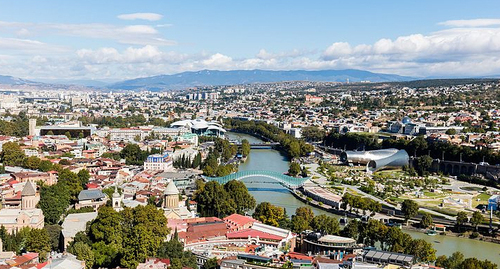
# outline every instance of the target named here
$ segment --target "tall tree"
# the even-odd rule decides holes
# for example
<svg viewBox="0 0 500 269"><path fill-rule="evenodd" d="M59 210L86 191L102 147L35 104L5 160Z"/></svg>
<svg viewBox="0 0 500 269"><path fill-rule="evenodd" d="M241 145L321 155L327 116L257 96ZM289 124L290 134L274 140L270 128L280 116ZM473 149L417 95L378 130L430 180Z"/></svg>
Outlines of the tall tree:
<svg viewBox="0 0 500 269"><path fill-rule="evenodd" d="M236 212L240 214L245 214L246 212L255 208L256 204L255 198L249 193L247 188L243 182L235 180L232 180L224 185L224 188L228 194L230 198L234 201L236 208Z"/></svg>
<svg viewBox="0 0 500 269"><path fill-rule="evenodd" d="M288 174L291 176L296 176L301 172L301 168L299 164L295 162L291 162L289 167Z"/></svg>
<svg viewBox="0 0 500 269"><path fill-rule="evenodd" d="M292 231L296 233L300 233L310 228L309 222L301 216L293 215L295 216L292 216L291 224L292 228Z"/></svg>
<svg viewBox="0 0 500 269"><path fill-rule="evenodd" d="M420 222L420 226L424 228L427 228L433 225L433 220L432 215L426 212L424 212L423 214L422 212L422 217Z"/></svg>
<svg viewBox="0 0 500 269"><path fill-rule="evenodd" d="M31 156L29 157L24 159L24 167L25 167L29 169L35 170L39 168L41 162L40 158L39 158L35 156Z"/></svg>
<svg viewBox="0 0 500 269"><path fill-rule="evenodd" d="M198 204L198 210L202 216L212 216L223 217L230 214L234 213L236 205L235 203L229 196L222 185L214 181L209 181L211 182L206 183L203 188L198 190L195 194L194 199Z"/></svg>
<svg viewBox="0 0 500 269"><path fill-rule="evenodd" d="M474 226L476 231L479 224L480 224L484 221L484 217L483 216L479 211L475 211L472 216L470 221L473 226Z"/></svg>
<svg viewBox="0 0 500 269"><path fill-rule="evenodd" d="M458 213L456 219L456 223L459 227L460 230L461 228L464 224L468 222L468 217L466 213L467 212L461 211L459 212Z"/></svg>
<svg viewBox="0 0 500 269"><path fill-rule="evenodd" d="M432 244L422 239L415 239L417 240L413 240L409 246L405 251L407 254L414 255L417 261L424 262L431 262L435 260L436 260L436 251L433 247Z"/></svg>
<svg viewBox="0 0 500 269"><path fill-rule="evenodd" d="M26 157L24 153L18 144L14 142L6 142L8 143L3 144L2 151L0 155L2 161L4 165L11 166L22 166L24 161Z"/></svg>
<svg viewBox="0 0 500 269"><path fill-rule="evenodd" d="M256 219L262 222L262 223L278 227L281 220L285 218L285 212L283 208L279 207L273 205L268 202L263 202L259 204L258 204L252 216Z"/></svg>
<svg viewBox="0 0 500 269"><path fill-rule="evenodd" d="M309 223L313 220L314 216L314 214L311 208L309 207L304 206L296 208L295 215L301 217Z"/></svg>
<svg viewBox="0 0 500 269"><path fill-rule="evenodd" d="M405 219L408 225L408 220L416 216L418 213L419 206L418 205L415 201L407 199L408 200L404 200L402 204L401 209L404 215Z"/></svg>
<svg viewBox="0 0 500 269"><path fill-rule="evenodd" d="M71 253L75 255L77 259L85 261L85 267L86 269L90 269L93 267L94 263L94 254L90 246L82 242L76 242L72 247L72 251Z"/></svg>
<svg viewBox="0 0 500 269"><path fill-rule="evenodd" d="M340 230L340 225L337 219L333 217L328 216L324 214L322 214L314 217L311 223L311 227L315 230L326 234L337 235L339 234Z"/></svg>
<svg viewBox="0 0 500 269"><path fill-rule="evenodd" d="M40 261L44 261L46 260L48 255L51 250L51 244L49 236L46 230L42 229L31 229L26 239L26 244L25 246L27 251L33 252L37 252L39 255Z"/></svg>
<svg viewBox="0 0 500 269"><path fill-rule="evenodd" d="M250 152L251 149L249 141L246 139L244 139L240 142L242 143L241 146L241 151L242 155L246 157L247 156L251 153Z"/></svg>

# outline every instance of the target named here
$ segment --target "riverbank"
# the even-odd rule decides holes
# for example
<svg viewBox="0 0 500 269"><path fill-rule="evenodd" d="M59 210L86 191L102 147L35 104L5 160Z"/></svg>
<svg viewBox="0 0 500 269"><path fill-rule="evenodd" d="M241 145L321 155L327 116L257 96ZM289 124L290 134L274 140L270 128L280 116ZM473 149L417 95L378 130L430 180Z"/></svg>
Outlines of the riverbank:
<svg viewBox="0 0 500 269"><path fill-rule="evenodd" d="M442 255L449 256L457 251L462 252L466 258L471 257L475 257L482 260L487 259L497 264L500 264L499 246L497 244L479 240L475 240L464 237L435 235L437 236L430 236L420 231L405 229L405 233L408 233L413 239L422 239L432 244L437 251L437 256ZM263 202L269 202L275 205L286 209L287 215L293 215L297 207L306 207L311 208L315 215L325 214L332 217L339 219L343 217L344 213L336 214L314 205L305 198L299 199L287 189L278 184L272 180L265 178L253 178L244 180L247 187L256 200L257 204ZM240 171L257 170L268 170L282 173L288 170L290 160L287 156L276 150L270 149L252 149L246 162L241 164L239 168ZM235 133L228 133L229 137L240 140L245 139L252 143L258 143L263 141L247 134Z"/></svg>

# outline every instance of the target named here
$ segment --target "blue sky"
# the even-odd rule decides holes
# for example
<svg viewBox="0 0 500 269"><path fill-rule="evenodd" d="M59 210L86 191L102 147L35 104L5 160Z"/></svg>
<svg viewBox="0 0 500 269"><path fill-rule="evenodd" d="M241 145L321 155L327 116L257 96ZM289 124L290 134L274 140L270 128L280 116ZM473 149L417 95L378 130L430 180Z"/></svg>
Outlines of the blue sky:
<svg viewBox="0 0 500 269"><path fill-rule="evenodd" d="M231 70L236 69L260 69L279 70L302 69L312 70L352 68L420 77L433 76L483 76L500 74L500 1L237 1L120 1L116 0L98 1L0 1L0 74L33 79L89 79L114 80L205 69Z"/></svg>

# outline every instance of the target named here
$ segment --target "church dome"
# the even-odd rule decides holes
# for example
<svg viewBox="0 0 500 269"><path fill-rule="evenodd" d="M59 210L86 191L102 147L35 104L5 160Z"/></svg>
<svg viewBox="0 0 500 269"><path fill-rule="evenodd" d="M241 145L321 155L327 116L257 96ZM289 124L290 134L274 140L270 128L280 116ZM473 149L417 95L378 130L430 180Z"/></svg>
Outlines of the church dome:
<svg viewBox="0 0 500 269"><path fill-rule="evenodd" d="M36 194L36 188L31 181L27 181L21 193L21 196L35 196Z"/></svg>
<svg viewBox="0 0 500 269"><path fill-rule="evenodd" d="M179 191L175 185L176 184L172 181L170 181L170 182L167 186L164 192L165 195L178 195L179 193Z"/></svg>

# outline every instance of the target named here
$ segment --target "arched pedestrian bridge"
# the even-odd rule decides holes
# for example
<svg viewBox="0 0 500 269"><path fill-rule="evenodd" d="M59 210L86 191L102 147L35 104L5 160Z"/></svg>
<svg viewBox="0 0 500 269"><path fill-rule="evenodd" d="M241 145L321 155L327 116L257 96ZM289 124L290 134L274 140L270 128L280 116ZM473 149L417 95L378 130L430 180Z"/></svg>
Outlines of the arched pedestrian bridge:
<svg viewBox="0 0 500 269"><path fill-rule="evenodd" d="M251 170L247 171L241 171L221 177L202 177L207 181L216 181L221 184L224 184L232 180L241 180L246 178L257 177L263 177L272 179L278 182L282 185L287 188L294 189L302 186L309 178L298 178L285 175L279 172L262 170Z"/></svg>

